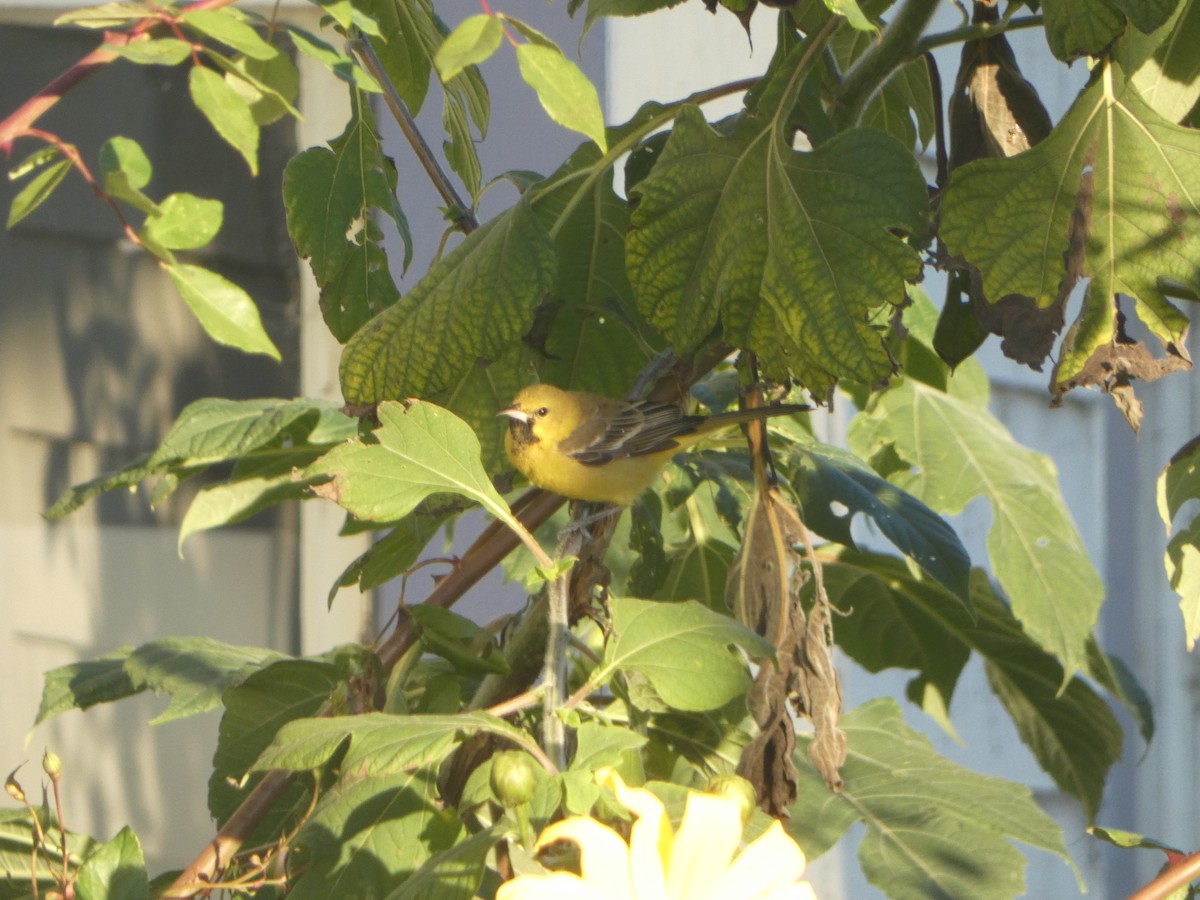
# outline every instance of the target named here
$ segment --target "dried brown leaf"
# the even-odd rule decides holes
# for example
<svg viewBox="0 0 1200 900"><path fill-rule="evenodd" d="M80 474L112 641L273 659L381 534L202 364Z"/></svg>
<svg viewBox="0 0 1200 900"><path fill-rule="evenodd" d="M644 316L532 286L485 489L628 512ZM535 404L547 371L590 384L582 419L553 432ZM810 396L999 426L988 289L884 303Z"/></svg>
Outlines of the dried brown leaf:
<svg viewBox="0 0 1200 900"><path fill-rule="evenodd" d="M1144 343L1129 338L1125 329L1125 317L1114 301L1113 309L1115 320L1114 339L1095 350L1077 375L1060 383L1056 372L1052 375L1051 390L1054 405L1058 405L1066 393L1078 387L1093 386L1110 395L1135 433L1139 430L1143 415L1143 406L1135 394L1132 383L1136 380L1153 381L1173 372L1190 369L1192 364L1184 344L1165 344L1165 356L1156 359ZM1068 346L1074 336L1072 331L1065 340L1064 346Z"/></svg>

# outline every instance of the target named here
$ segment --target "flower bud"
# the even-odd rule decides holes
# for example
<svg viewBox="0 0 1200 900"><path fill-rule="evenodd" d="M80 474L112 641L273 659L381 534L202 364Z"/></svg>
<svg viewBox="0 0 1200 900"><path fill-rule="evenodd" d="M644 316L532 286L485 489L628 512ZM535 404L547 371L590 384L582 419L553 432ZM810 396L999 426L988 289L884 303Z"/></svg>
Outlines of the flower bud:
<svg viewBox="0 0 1200 900"><path fill-rule="evenodd" d="M528 803L533 797L538 781L536 764L526 752L516 750L498 752L493 756L490 783L495 796L504 807L513 808Z"/></svg>
<svg viewBox="0 0 1200 900"><path fill-rule="evenodd" d="M8 776L5 786L5 789L9 796L19 803L25 803L26 796L23 790L15 778L15 772Z"/></svg>
<svg viewBox="0 0 1200 900"><path fill-rule="evenodd" d="M62 770L62 765L61 760L55 753L48 749L45 749L42 763L44 772L53 780L57 780L61 776Z"/></svg>

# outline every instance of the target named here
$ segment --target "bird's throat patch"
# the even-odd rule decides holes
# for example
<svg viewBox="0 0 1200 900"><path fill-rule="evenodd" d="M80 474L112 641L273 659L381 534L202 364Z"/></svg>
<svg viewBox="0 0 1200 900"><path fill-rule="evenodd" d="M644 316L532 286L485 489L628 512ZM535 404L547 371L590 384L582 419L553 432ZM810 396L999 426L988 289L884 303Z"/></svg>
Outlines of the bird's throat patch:
<svg viewBox="0 0 1200 900"><path fill-rule="evenodd" d="M510 435L514 444L524 447L538 442L539 438L534 433L530 422L514 419L510 421Z"/></svg>

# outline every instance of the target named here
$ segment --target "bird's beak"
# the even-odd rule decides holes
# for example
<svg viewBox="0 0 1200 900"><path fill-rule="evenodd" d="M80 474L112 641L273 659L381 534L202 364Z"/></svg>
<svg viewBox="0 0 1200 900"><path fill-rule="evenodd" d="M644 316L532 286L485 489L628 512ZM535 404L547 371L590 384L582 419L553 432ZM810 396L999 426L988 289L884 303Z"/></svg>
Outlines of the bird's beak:
<svg viewBox="0 0 1200 900"><path fill-rule="evenodd" d="M523 424L529 425L532 416L522 410L517 405L513 405L500 410L495 414L498 416L505 416Z"/></svg>

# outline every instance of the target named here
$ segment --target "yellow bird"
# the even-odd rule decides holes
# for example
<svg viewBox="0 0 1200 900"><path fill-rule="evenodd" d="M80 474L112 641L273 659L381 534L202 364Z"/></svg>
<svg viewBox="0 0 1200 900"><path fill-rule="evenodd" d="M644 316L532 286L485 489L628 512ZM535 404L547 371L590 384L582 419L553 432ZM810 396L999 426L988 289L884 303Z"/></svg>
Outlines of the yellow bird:
<svg viewBox="0 0 1200 900"><path fill-rule="evenodd" d="M535 485L574 500L630 505L651 484L671 457L713 432L741 422L811 410L805 405L782 405L742 410L711 416L689 415L676 405L650 401L626 402L584 392L566 391L543 383L522 388L511 405L497 413L510 419L505 448L513 464Z"/></svg>

